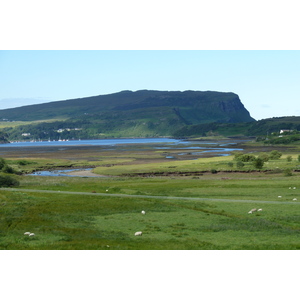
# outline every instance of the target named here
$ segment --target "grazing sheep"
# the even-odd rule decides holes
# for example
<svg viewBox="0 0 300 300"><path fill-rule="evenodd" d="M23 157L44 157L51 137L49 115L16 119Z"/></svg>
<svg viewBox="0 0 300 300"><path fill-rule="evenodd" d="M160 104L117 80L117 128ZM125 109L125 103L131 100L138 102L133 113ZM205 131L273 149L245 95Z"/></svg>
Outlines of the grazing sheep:
<svg viewBox="0 0 300 300"><path fill-rule="evenodd" d="M278 196L278 198L282 198L282 196Z"/></svg>
<svg viewBox="0 0 300 300"><path fill-rule="evenodd" d="M143 232L139 231L135 233L135 236L142 236L142 233Z"/></svg>
<svg viewBox="0 0 300 300"><path fill-rule="evenodd" d="M30 233L29 236L35 236L35 234L34 233Z"/></svg>
<svg viewBox="0 0 300 300"><path fill-rule="evenodd" d="M24 235L30 235L32 233L28 232L25 232Z"/></svg>
<svg viewBox="0 0 300 300"><path fill-rule="evenodd" d="M256 210L258 211L262 211L261 207L260 209Z"/></svg>
<svg viewBox="0 0 300 300"><path fill-rule="evenodd" d="M146 212L145 211L141 211L141 212L144 216Z"/></svg>
<svg viewBox="0 0 300 300"><path fill-rule="evenodd" d="M296 189L296 187L293 187L293 189Z"/></svg>
<svg viewBox="0 0 300 300"><path fill-rule="evenodd" d="M294 198L293 201L296 201L297 199L298 198Z"/></svg>
<svg viewBox="0 0 300 300"><path fill-rule="evenodd" d="M253 209L251 209L248 213L252 214L252 213L257 211L257 209L255 208Z"/></svg>

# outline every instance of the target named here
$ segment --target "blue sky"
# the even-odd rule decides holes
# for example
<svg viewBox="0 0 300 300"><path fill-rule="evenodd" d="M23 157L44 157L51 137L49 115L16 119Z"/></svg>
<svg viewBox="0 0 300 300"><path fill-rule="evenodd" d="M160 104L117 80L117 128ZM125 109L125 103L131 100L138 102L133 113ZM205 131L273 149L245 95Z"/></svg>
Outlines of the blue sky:
<svg viewBox="0 0 300 300"><path fill-rule="evenodd" d="M123 90L138 90L142 89L183 91L188 90L232 92L238 94L242 102L255 119L295 115L300 115L299 99L300 65L300 51L294 50L165 50L48 50L1 50L0 55L0 109L39 103L113 93Z"/></svg>

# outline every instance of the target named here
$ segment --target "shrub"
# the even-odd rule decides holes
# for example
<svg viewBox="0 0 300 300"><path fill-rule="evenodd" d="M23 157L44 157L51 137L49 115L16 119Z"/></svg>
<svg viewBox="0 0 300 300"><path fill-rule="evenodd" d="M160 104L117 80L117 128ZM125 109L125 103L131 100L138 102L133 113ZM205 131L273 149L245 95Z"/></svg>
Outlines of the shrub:
<svg viewBox="0 0 300 300"><path fill-rule="evenodd" d="M2 169L2 172L11 174L15 173L14 169L10 166L9 165L5 165Z"/></svg>
<svg viewBox="0 0 300 300"><path fill-rule="evenodd" d="M32 163L32 162L24 160L20 160L16 162L18 163L17 164L21 165L22 166L27 165Z"/></svg>
<svg viewBox="0 0 300 300"><path fill-rule="evenodd" d="M238 161L236 165L238 169L239 168L245 167L243 166L245 165L242 161Z"/></svg>
<svg viewBox="0 0 300 300"><path fill-rule="evenodd" d="M228 166L231 167L233 167L233 163L232 162L228 162Z"/></svg>
<svg viewBox="0 0 300 300"><path fill-rule="evenodd" d="M256 158L253 162L254 167L258 169L261 169L263 167L264 163L264 162L261 158L257 157L259 158Z"/></svg>
<svg viewBox="0 0 300 300"><path fill-rule="evenodd" d="M300 155L298 155L298 160L300 163Z"/></svg>
<svg viewBox="0 0 300 300"><path fill-rule="evenodd" d="M19 181L13 177L12 177L8 175L0 175L0 187L8 187L17 186L19 185Z"/></svg>
<svg viewBox="0 0 300 300"><path fill-rule="evenodd" d="M287 161L290 162L292 161L292 156L287 156Z"/></svg>
<svg viewBox="0 0 300 300"><path fill-rule="evenodd" d="M251 154L244 154L240 156L236 159L243 162L248 162L253 161L255 160L255 156Z"/></svg>
<svg viewBox="0 0 300 300"><path fill-rule="evenodd" d="M269 159L269 155L265 153L261 153L258 157L260 158L265 162L267 162Z"/></svg>
<svg viewBox="0 0 300 300"><path fill-rule="evenodd" d="M272 159L276 160L274 159L280 159L280 158L282 155L282 153L276 150L274 150L269 154L269 158Z"/></svg>
<svg viewBox="0 0 300 300"><path fill-rule="evenodd" d="M214 174L216 174L218 171L215 169L211 169L211 173Z"/></svg>
<svg viewBox="0 0 300 300"><path fill-rule="evenodd" d="M243 153L239 151L235 151L237 152L234 152L234 160L238 160L240 156L244 155L243 154Z"/></svg>
<svg viewBox="0 0 300 300"><path fill-rule="evenodd" d="M2 158L0 156L0 170L6 165L6 161Z"/></svg>
<svg viewBox="0 0 300 300"><path fill-rule="evenodd" d="M292 176L292 170L290 169L285 169L284 172L284 176Z"/></svg>

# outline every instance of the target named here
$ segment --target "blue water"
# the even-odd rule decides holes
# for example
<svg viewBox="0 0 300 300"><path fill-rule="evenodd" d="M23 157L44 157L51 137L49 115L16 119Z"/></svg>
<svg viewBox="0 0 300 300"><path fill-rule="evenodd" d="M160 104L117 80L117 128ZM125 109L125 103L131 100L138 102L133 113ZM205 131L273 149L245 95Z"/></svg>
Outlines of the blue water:
<svg viewBox="0 0 300 300"><path fill-rule="evenodd" d="M6 144L0 144L0 147L26 147L33 146L31 147L58 146L74 146L87 145L112 146L122 144L132 144L155 143L166 143L181 144L185 144L189 142L180 140L168 138L134 138L130 139L111 139L89 140L79 140L61 141L57 141L25 142L17 142Z"/></svg>
<svg viewBox="0 0 300 300"><path fill-rule="evenodd" d="M67 174L74 171L91 170L93 169L91 168L87 168L89 169L76 169L60 170L42 171L38 171L28 175L35 176L61 176L74 177L78 177L78 175L73 175ZM83 177L87 177L89 176L85 176Z"/></svg>
<svg viewBox="0 0 300 300"><path fill-rule="evenodd" d="M90 140L53 141L29 142L18 142L6 144L0 144L0 148L2 147L4 151L10 151L6 148L17 147L37 147L60 146L90 146L88 145L97 146L111 146L137 144L161 144L161 146L155 145L155 149L171 149L174 147L178 150L183 150L183 153L177 153L177 155L189 155L200 156L207 152L215 153L215 156L225 156L230 155L231 152L237 150L241 151L244 149L236 148L229 148L225 146L234 146L237 143L227 143L200 141L189 141L167 138L130 138L124 139L112 139ZM76 176L67 173L76 170L73 169L69 170L57 170L36 172L30 175L43 176ZM172 155L166 155L166 158L171 159L177 159ZM221 148L216 148L218 146ZM190 151L192 152L185 152Z"/></svg>

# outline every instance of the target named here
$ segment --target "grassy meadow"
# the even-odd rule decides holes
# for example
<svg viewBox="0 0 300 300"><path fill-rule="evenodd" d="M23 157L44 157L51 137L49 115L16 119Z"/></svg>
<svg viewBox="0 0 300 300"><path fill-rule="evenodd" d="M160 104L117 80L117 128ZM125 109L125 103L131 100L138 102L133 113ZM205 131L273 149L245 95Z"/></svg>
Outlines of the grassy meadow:
<svg viewBox="0 0 300 300"><path fill-rule="evenodd" d="M126 151L91 148L44 153L30 152L9 152L4 157L12 167L22 173L51 168L94 166L94 172L106 176L92 177L79 177L14 175L21 184L16 188L1 189L0 200L0 249L5 250L65 250L79 249L104 250L201 250L239 249L244 250L295 250L300 249L300 191L298 167L297 150L285 152L280 159L267 161L261 170L255 170L251 163L245 163L242 169L237 167L233 156L196 158L189 155L177 156L179 149L170 150L166 153L156 149L135 149L131 146ZM31 238L23 233L28 231L36 233ZM247 213L254 208L263 210L251 214ZM143 236L134 236L136 231L143 231ZM172 155L177 159L165 159L166 155ZM285 169L293 170L286 174ZM142 209L146 214L141 214Z"/></svg>

